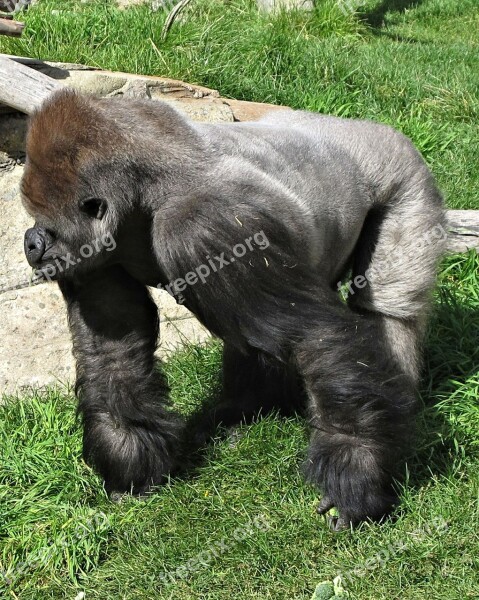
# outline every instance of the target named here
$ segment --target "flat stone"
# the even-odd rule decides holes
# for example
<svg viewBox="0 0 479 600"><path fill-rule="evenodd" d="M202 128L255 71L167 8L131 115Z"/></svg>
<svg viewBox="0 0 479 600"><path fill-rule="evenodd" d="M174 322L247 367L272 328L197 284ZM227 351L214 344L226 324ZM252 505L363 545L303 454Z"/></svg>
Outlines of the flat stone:
<svg viewBox="0 0 479 600"><path fill-rule="evenodd" d="M13 170L0 175L0 299L3 290L21 284L27 284L32 270L26 261L23 250L23 241L25 230L32 225L32 220L21 207L19 189L19 184L23 170L21 166L16 166Z"/></svg>
<svg viewBox="0 0 479 600"><path fill-rule="evenodd" d="M66 384L74 381L75 366L71 348L71 341L63 298L57 285L52 283L0 293L0 312L2 316L0 323L0 391L3 395L20 393L28 388L57 384ZM183 307L178 307L172 298L165 292L154 290L153 295L159 307L160 321L160 343L157 355L159 359L167 359L171 353L181 348L187 343L199 344L205 342L210 336L206 329Z"/></svg>
<svg viewBox="0 0 479 600"><path fill-rule="evenodd" d="M59 81L64 85L81 91L87 93L96 94L102 96L106 96L111 94L125 85L127 79L120 76L114 78L108 74L99 72L84 70L72 70L67 71L68 75Z"/></svg>
<svg viewBox="0 0 479 600"><path fill-rule="evenodd" d="M255 121L266 115L268 113L279 110L293 110L288 107L281 106L263 103L252 102L229 99L222 99L222 102L230 108L233 113L234 121Z"/></svg>
<svg viewBox="0 0 479 600"><path fill-rule="evenodd" d="M61 382L65 383L74 381L74 365L71 353L71 342L68 330L65 306L57 285L51 284L0 293L0 309L2 317L0 321L0 338L2 342L0 348L0 391L7 394L21 392L25 387L40 386Z"/></svg>
<svg viewBox="0 0 479 600"><path fill-rule="evenodd" d="M168 97L163 97L161 100L174 106L194 121L214 123L223 122L232 122L235 120L233 112L229 106L224 103L221 99L215 98L204 98L202 102L199 102L195 99L189 98L171 99Z"/></svg>
<svg viewBox="0 0 479 600"><path fill-rule="evenodd" d="M192 314L187 308L182 305L177 303L175 299L170 294L164 290L150 288L150 292L154 301L155 301L159 308L160 314L160 320L182 320L190 318L194 318Z"/></svg>
<svg viewBox="0 0 479 600"><path fill-rule="evenodd" d="M150 1L148 0L116 0L116 2L117 6L121 9L125 9L130 7L135 6L146 4Z"/></svg>

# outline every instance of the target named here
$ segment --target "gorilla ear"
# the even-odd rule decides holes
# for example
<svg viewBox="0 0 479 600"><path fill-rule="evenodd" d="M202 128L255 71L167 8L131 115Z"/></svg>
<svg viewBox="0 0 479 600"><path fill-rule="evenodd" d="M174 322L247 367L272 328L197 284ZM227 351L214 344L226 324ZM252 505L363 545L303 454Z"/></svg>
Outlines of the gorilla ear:
<svg viewBox="0 0 479 600"><path fill-rule="evenodd" d="M107 203L105 200L97 198L89 198L87 199L82 199L79 203L79 208L81 212L85 214L89 217L101 220L103 217L107 209Z"/></svg>

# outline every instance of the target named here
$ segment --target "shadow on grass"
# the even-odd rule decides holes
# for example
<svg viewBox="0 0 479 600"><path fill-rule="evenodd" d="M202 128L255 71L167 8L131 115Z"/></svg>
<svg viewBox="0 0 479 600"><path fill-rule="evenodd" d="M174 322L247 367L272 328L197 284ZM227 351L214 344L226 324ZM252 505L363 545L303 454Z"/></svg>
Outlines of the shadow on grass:
<svg viewBox="0 0 479 600"><path fill-rule="evenodd" d="M451 424L456 414L452 405L447 411L439 407L439 402L451 396L461 384L465 387L468 380L479 372L479 333L474 324L479 323L479 311L461 305L450 298L437 305L431 326L435 331L430 335L426 348L427 371L423 381L422 391L423 405L418 420L418 441L417 452L409 464L412 468L410 482L413 487L419 487L431 478L432 474L440 476L448 474L456 460L460 461L467 448L467 454L471 454L473 448L467 432L461 432ZM459 345L470 350L466 353L460 350ZM466 332L464 326L471 324ZM458 413L461 408L455 408Z"/></svg>
<svg viewBox="0 0 479 600"><path fill-rule="evenodd" d="M196 470L201 467L209 454L212 443L229 439L237 434L235 430L238 426L252 424L265 417L272 414L279 418L289 418L297 414L304 417L306 412L306 397L303 393L299 382L291 382L291 397L295 400L275 402L274 394L268 396L266 392L259 395L265 400L259 404L257 400L249 402L247 398L241 399L236 402L224 398L221 382L221 374L218 373L218 387L202 401L201 406L187 418L182 453L185 458L182 470L178 475L187 477L195 474Z"/></svg>
<svg viewBox="0 0 479 600"><path fill-rule="evenodd" d="M378 6L371 10L365 11L358 10L358 17L372 28L374 29L382 27L384 24L385 17L387 13L392 11L401 13L406 11L407 9L419 6L423 0L383 0Z"/></svg>

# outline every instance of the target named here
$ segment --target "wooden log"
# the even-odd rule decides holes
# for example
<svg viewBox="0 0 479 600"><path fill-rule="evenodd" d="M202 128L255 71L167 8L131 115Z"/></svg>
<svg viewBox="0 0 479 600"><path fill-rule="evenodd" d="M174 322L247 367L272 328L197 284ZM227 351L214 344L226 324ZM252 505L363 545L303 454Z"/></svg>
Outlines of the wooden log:
<svg viewBox="0 0 479 600"><path fill-rule="evenodd" d="M473 248L479 251L479 210L447 210L448 224L448 231L447 250L450 252L465 252Z"/></svg>
<svg viewBox="0 0 479 600"><path fill-rule="evenodd" d="M0 35L4 35L14 37L20 37L26 24L5 18L0 18Z"/></svg>
<svg viewBox="0 0 479 600"><path fill-rule="evenodd" d="M63 87L57 81L24 65L6 58L0 57L0 103L3 103L27 114L31 114L52 92Z"/></svg>

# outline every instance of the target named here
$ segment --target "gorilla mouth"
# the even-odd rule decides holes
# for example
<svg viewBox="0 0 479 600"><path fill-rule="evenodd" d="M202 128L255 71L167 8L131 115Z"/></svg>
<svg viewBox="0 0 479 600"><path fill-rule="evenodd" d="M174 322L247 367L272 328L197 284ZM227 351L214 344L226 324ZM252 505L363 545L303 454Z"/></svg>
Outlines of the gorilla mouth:
<svg viewBox="0 0 479 600"><path fill-rule="evenodd" d="M55 281L62 277L68 271L75 267L80 260L76 260L70 256L69 252L66 256L62 256L55 253L48 254L48 250L44 255L39 263L35 267L35 273L41 278L48 281Z"/></svg>

